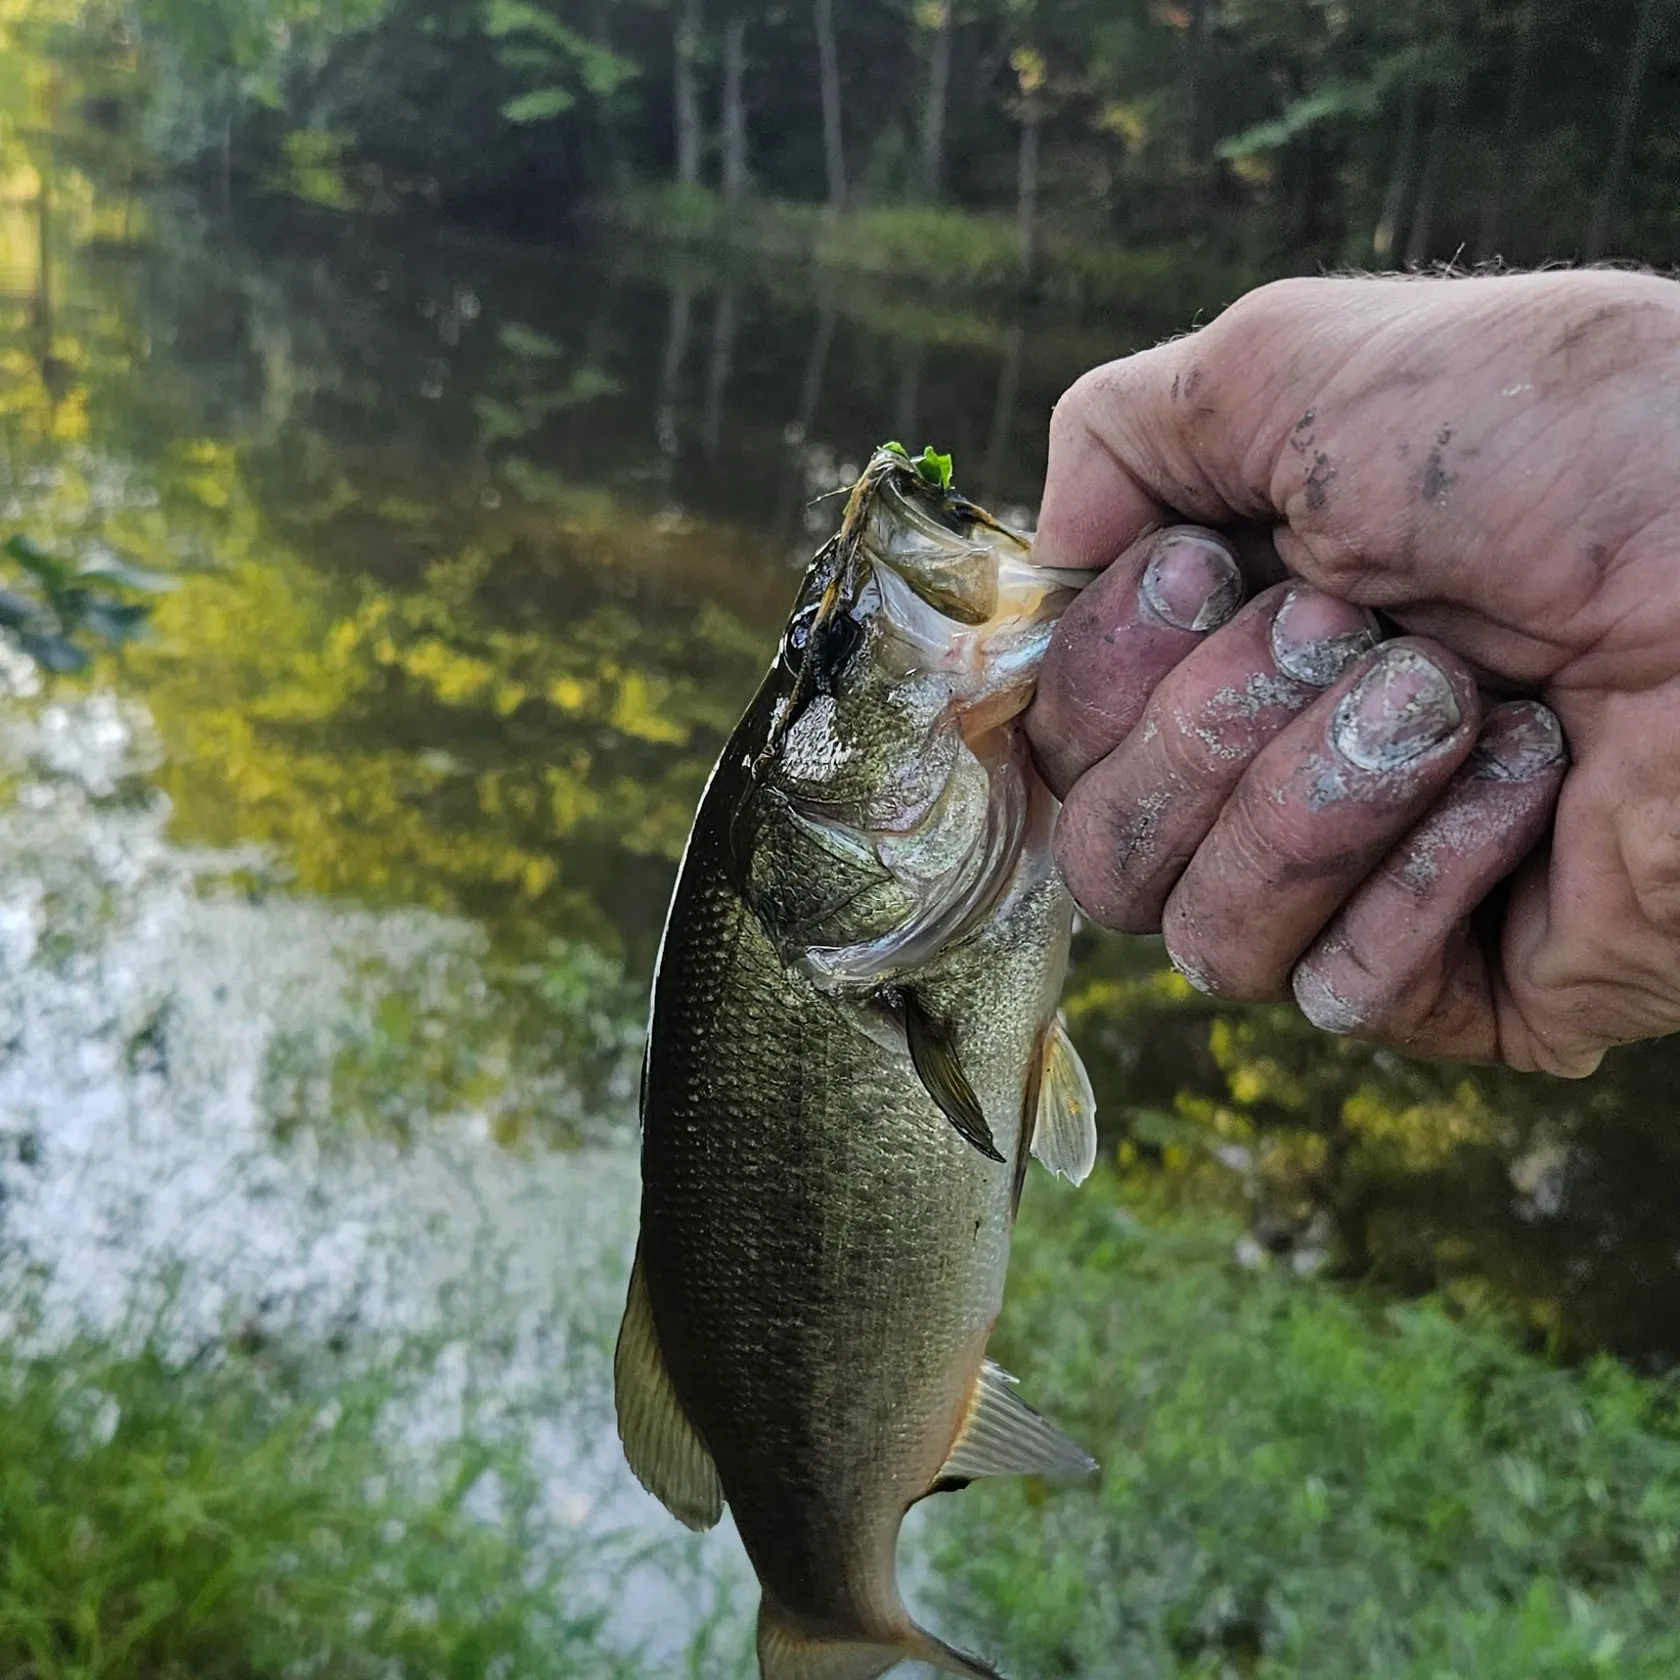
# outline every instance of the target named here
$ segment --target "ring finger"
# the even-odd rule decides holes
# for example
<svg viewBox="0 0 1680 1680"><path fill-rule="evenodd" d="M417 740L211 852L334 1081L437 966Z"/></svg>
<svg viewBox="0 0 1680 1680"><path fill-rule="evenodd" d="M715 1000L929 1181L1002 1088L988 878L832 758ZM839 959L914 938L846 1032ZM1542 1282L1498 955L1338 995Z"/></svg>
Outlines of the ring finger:
<svg viewBox="0 0 1680 1680"><path fill-rule="evenodd" d="M1069 792L1057 828L1057 860L1070 889L1089 917L1117 931L1148 933L1159 929L1162 908L1185 866L1211 830L1222 808L1259 752L1376 641L1375 625L1364 611L1299 583L1269 588L1177 664L1155 687L1138 722L1124 741L1086 772Z"/></svg>

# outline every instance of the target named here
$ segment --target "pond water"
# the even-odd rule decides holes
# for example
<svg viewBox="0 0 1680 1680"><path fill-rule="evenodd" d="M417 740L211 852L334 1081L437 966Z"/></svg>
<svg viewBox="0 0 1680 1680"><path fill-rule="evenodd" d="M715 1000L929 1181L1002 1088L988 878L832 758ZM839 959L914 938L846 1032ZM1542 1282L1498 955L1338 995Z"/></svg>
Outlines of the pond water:
<svg viewBox="0 0 1680 1680"><path fill-rule="evenodd" d="M405 1434L535 1419L556 1527L626 1540L592 1581L623 1639L673 1651L697 1624L734 1627L749 1602L730 1546L678 1538L618 1462L605 1366L634 1229L634 1088L645 991L675 860L707 766L772 649L800 564L833 519L832 491L886 435L951 450L969 493L1030 522L1050 403L1082 368L1184 323L1184 300L1097 326L965 314L861 287L586 240L555 250L508 249L435 226L352 220L270 203L210 217L189 200L114 191L67 162L11 174L0 210L0 526L73 558L113 549L179 581L157 599L151 634L74 681L49 679L9 652L0 671L0 1226L6 1266L31 1282L29 1335L274 1336L350 1359L417 1336L445 1347ZM1246 1213L1244 1260L1506 1299L1542 1339L1662 1361L1680 1351L1674 1051L1625 1053L1584 1086L1426 1068L1314 1036L1282 1011L1219 1011L1167 973L1153 944L1084 938L1068 1005L1104 1105L1105 1146L1166 1197Z"/></svg>

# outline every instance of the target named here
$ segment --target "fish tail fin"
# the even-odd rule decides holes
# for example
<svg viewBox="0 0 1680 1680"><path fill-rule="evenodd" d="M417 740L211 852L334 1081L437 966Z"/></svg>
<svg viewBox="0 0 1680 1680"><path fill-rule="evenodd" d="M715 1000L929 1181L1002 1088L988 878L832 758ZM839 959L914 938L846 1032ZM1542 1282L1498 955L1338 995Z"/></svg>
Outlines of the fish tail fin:
<svg viewBox="0 0 1680 1680"><path fill-rule="evenodd" d="M767 1598L761 1605L758 1627L758 1652L761 1680L876 1680L903 1661L919 1661L967 1680L1004 1680L995 1669L950 1647L919 1627L910 1627L903 1636L887 1641L845 1641L807 1633Z"/></svg>
<svg viewBox="0 0 1680 1680"><path fill-rule="evenodd" d="M964 1677L968 1680L1005 1680L997 1670L976 1658L962 1653L917 1626L913 1631L913 1639L903 1653L904 1658L917 1660L947 1673Z"/></svg>

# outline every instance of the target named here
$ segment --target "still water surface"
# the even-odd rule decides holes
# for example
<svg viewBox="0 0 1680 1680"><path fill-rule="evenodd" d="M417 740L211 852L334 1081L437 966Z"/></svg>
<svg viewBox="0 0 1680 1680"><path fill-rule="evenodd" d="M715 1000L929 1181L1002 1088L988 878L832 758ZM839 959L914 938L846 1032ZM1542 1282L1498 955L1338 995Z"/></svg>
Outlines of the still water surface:
<svg viewBox="0 0 1680 1680"><path fill-rule="evenodd" d="M256 1329L341 1353L426 1334L452 1348L408 1432L537 1419L557 1526L620 1542L594 1581L624 1638L672 1641L707 1617L729 1626L748 1604L733 1553L680 1540L619 1465L605 1370L634 1226L634 1089L642 1003L675 859L706 768L773 646L799 566L833 519L832 491L883 436L952 450L963 486L1015 520L1030 521L1050 402L1081 368L1183 323L1180 307L1079 329L1051 319L994 320L789 274L734 273L637 249L503 249L431 226L357 222L264 205L209 219L189 202L107 195L72 171L49 193L19 189L0 208L0 520L67 555L115 549L181 580L158 604L154 635L80 682L55 684L8 656L0 744L0 1203L7 1263L40 1281L40 1337L88 1323L134 1335L159 1322L182 1341ZM1584 1087L1426 1069L1314 1036L1277 1011L1217 1011L1166 973L1149 943L1087 940L1068 997L1104 1105L1106 1145L1177 1196L1249 1213L1248 1259L1504 1297L1564 1351L1600 1344L1656 1361L1680 1351L1680 1229L1672 1051L1624 1055Z"/></svg>

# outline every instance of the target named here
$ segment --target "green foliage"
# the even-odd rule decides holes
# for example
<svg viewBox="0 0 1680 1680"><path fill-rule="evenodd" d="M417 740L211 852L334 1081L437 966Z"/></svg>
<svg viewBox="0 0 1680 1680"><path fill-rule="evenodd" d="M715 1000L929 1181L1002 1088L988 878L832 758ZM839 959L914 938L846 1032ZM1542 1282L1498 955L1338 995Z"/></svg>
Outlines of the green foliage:
<svg viewBox="0 0 1680 1680"><path fill-rule="evenodd" d="M982 1483L946 1505L937 1548L955 1625L980 1628L1005 1671L1096 1680L1241 1675L1257 1680L1551 1679L1672 1675L1680 1665L1680 1413L1670 1388L1635 1378L1608 1358L1568 1372L1521 1354L1501 1321L1452 1315L1435 1299L1403 1306L1363 1300L1263 1261L1250 1271L1231 1259L1238 1225L1157 1213L1140 1221L1116 1206L1114 1182L1100 1178L1074 1194L1041 1178L1028 1189L996 1356L1031 1379L1028 1394L1102 1461L1101 1484L1088 1490Z"/></svg>
<svg viewBox="0 0 1680 1680"><path fill-rule="evenodd" d="M119 647L141 634L152 611L151 604L134 596L174 588L174 580L115 559L77 566L53 556L26 536L15 535L0 550L25 576L27 593L16 588L0 589L0 626L42 669L59 674L83 670L91 659L81 642L88 636L110 648Z"/></svg>
<svg viewBox="0 0 1680 1680"><path fill-rule="evenodd" d="M283 167L276 173L275 184L299 197L330 209L349 210L356 206L356 196L346 178L346 160L351 138L347 135L305 128L287 135L281 147Z"/></svg>
<svg viewBox="0 0 1680 1680"><path fill-rule="evenodd" d="M87 1338L52 1356L0 1351L0 1670L41 1680L135 1680L174 1673L212 1680L258 1680L307 1672L345 1676L553 1676L555 1680L628 1680L634 1669L602 1646L597 1614L568 1610L567 1567L534 1544L536 1487L518 1446L445 1440L425 1481L395 1469L384 1420L408 1379L401 1371L325 1382L306 1378L269 1349L209 1348L185 1363L151 1345L132 1353ZM498 1495L494 1521L474 1514L492 1482Z"/></svg>
<svg viewBox="0 0 1680 1680"><path fill-rule="evenodd" d="M1019 234L1013 219L945 206L913 205L858 208L838 218L816 205L763 200L735 207L707 189L658 185L637 187L595 206L603 223L617 231L745 260L751 256L800 269L814 264L824 271L902 288L885 296L879 286L861 285L847 301L848 311L877 316L908 301L902 293L910 287L927 298L919 313L937 320L922 336L950 341L996 342L975 313L957 321L950 303L1016 296L1020 291ZM1158 305L1165 295L1183 296L1190 306L1214 306L1238 292L1254 272L1197 244L1136 249L1052 225L1044 235L1043 295L1075 308L1100 301Z"/></svg>
<svg viewBox="0 0 1680 1680"><path fill-rule="evenodd" d="M484 31L494 40L520 43L503 49L499 56L505 67L538 80L539 85L505 102L500 108L507 120L518 123L545 121L571 109L577 99L569 83L578 83L595 98L607 98L639 72L634 61L609 49L528 0L488 0L484 15Z"/></svg>

